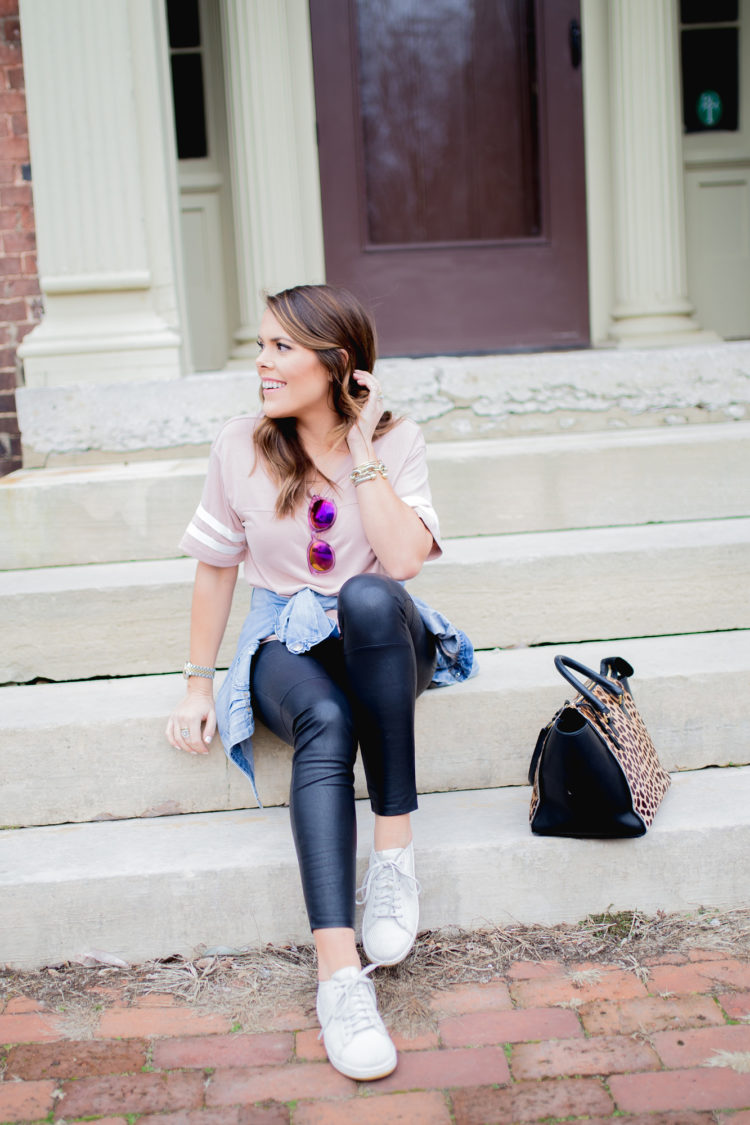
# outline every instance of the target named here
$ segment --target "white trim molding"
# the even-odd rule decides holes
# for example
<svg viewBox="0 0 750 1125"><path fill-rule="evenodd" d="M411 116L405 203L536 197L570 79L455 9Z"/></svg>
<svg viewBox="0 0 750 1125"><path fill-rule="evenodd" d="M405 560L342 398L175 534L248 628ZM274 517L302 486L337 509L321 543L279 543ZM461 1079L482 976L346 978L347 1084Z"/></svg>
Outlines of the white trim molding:
<svg viewBox="0 0 750 1125"><path fill-rule="evenodd" d="M20 0L40 282L45 297L44 318L19 347L26 383L31 386L177 377L182 369L176 254L172 214L176 205L169 167L175 145L163 109L163 0Z"/></svg>

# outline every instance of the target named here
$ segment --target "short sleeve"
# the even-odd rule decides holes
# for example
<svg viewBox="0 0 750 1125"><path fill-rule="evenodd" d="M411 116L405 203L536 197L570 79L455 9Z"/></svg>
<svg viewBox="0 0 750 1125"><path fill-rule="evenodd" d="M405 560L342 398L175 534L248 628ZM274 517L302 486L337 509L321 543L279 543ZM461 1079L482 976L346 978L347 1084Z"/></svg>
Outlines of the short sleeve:
<svg viewBox="0 0 750 1125"><path fill-rule="evenodd" d="M392 432L402 438L406 438L409 443L405 458L396 475L390 479L394 490L401 500L415 510L433 536L434 543L428 559L436 559L441 555L439 519L433 506L429 482L425 438L416 423L404 422Z"/></svg>
<svg viewBox="0 0 750 1125"><path fill-rule="evenodd" d="M207 475L200 503L180 543L180 548L186 553L205 563L220 567L227 567L240 564L245 557L247 545L244 525L230 503L220 445L217 441L211 449Z"/></svg>

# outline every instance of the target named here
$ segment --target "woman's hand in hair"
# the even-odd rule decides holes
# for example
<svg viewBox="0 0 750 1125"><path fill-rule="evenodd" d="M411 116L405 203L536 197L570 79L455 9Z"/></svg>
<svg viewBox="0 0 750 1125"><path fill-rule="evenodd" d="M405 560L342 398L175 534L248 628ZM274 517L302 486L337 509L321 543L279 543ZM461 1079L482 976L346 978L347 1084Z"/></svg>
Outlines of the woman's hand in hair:
<svg viewBox="0 0 750 1125"><path fill-rule="evenodd" d="M369 459L372 453L372 441L374 432L383 413L383 399L379 382L374 374L356 369L351 376L359 386L366 389L368 394L359 398L360 412L346 439L356 464L359 458Z"/></svg>

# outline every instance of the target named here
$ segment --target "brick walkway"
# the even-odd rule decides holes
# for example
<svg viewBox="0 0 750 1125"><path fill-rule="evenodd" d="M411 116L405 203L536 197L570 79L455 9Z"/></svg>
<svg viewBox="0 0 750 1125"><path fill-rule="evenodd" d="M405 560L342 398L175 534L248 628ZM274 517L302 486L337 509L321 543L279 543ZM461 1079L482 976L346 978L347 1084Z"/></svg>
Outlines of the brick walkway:
<svg viewBox="0 0 750 1125"><path fill-rule="evenodd" d="M516 963L507 975L489 984L455 988L433 994L436 1028L409 1040L395 1036L400 1054L396 1073L376 1083L357 1083L338 1074L327 1063L309 1014L299 1011L280 1013L261 1034L233 1033L226 1019L178 1004L171 996L149 996L128 1007L115 1001L101 1011L93 1039L67 1039L63 1016L20 996L8 1001L0 1017L5 1067L0 1089L0 1123L99 1121L99 1125L313 1125L501 1125L583 1119L587 1125L611 1121L621 1125L750 1125L750 963L713 952L693 952L689 956L675 955L651 965L648 982L621 968L598 964Z"/></svg>

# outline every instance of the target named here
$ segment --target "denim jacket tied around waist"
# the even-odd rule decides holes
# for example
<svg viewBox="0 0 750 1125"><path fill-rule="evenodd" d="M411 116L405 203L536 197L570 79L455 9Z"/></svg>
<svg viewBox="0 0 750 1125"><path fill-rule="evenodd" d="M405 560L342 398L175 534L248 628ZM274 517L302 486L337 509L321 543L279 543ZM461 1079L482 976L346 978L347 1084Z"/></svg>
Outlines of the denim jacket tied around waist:
<svg viewBox="0 0 750 1125"><path fill-rule="evenodd" d="M242 627L235 656L217 694L216 703L217 726L226 754L248 777L258 804L262 806L256 787L252 741L254 726L250 688L250 673L252 658L265 638L274 635L293 653L302 654L331 635L339 636L338 626L325 612L337 609L337 596L322 595L307 587L288 598L263 588L254 588L249 612ZM431 687L444 686L467 679L476 674L478 667L470 640L462 631L456 628L438 611L433 609L420 599L412 598L427 629L436 639L437 661Z"/></svg>

